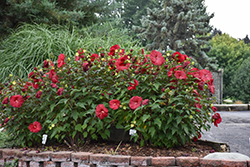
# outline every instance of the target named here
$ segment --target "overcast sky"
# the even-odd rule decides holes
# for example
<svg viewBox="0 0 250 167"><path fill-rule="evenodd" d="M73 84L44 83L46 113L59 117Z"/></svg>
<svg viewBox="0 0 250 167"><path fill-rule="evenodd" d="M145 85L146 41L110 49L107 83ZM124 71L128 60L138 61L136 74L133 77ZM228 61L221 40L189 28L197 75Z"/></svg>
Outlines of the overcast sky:
<svg viewBox="0 0 250 167"><path fill-rule="evenodd" d="M210 25L211 25L215 28L219 29L224 33L226 33L233 37L237 39L240 38L244 38L248 33L249 39L250 37L250 0L205 0L205 4L207 7L207 12L211 14L212 13L216 14L215 15L210 21Z"/></svg>

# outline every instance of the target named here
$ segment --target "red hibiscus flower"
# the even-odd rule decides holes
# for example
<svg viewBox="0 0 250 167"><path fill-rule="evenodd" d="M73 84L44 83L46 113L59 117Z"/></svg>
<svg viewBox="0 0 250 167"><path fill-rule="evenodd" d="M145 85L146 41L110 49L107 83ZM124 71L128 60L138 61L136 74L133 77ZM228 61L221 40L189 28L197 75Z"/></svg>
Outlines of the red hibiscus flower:
<svg viewBox="0 0 250 167"><path fill-rule="evenodd" d="M213 120L215 126L218 127L218 124L221 123L222 120L219 113L217 113L212 116Z"/></svg>
<svg viewBox="0 0 250 167"><path fill-rule="evenodd" d="M75 61L79 61L80 59L80 57L79 56L75 56Z"/></svg>
<svg viewBox="0 0 250 167"><path fill-rule="evenodd" d="M33 81L32 85L34 89L38 89L39 87L39 81L41 80L35 79L34 78L34 83Z"/></svg>
<svg viewBox="0 0 250 167"><path fill-rule="evenodd" d="M200 70L200 79L204 82L206 82L212 79L213 77L210 71L205 69L201 69L203 70Z"/></svg>
<svg viewBox="0 0 250 167"><path fill-rule="evenodd" d="M96 58L100 63L100 59L98 54L92 54L90 57L92 63Z"/></svg>
<svg viewBox="0 0 250 167"><path fill-rule="evenodd" d="M51 87L53 88L57 88L58 87L55 83L51 83Z"/></svg>
<svg viewBox="0 0 250 167"><path fill-rule="evenodd" d="M213 95L215 92L215 87L213 83L213 79L210 79L208 83L207 83L210 91Z"/></svg>
<svg viewBox="0 0 250 167"><path fill-rule="evenodd" d="M198 68L192 68L190 72L188 74L193 76L194 77L199 79L200 77L200 73Z"/></svg>
<svg viewBox="0 0 250 167"><path fill-rule="evenodd" d="M53 69L49 71L49 77L53 83L59 83L58 80L58 76L56 74L55 70Z"/></svg>
<svg viewBox="0 0 250 167"><path fill-rule="evenodd" d="M40 98L42 94L42 91L39 90L39 92L38 90L35 96L36 98Z"/></svg>
<svg viewBox="0 0 250 167"><path fill-rule="evenodd" d="M38 133L42 128L41 124L37 121L36 121L32 123L31 123L28 128L29 128L30 131L34 133Z"/></svg>
<svg viewBox="0 0 250 167"><path fill-rule="evenodd" d="M120 58L116 60L115 64L117 69L119 70L117 71L124 71L125 69L129 69L128 68L130 64L131 63L127 63L126 60L128 60L127 56L122 56L124 57L120 57Z"/></svg>
<svg viewBox="0 0 250 167"><path fill-rule="evenodd" d="M57 64L58 69L59 68L63 66L65 64L64 59L65 61L65 55L64 54L60 54L58 57Z"/></svg>
<svg viewBox="0 0 250 167"><path fill-rule="evenodd" d="M134 80L134 84L130 82L128 83L132 86L130 86L126 89L130 90L134 90L132 89L136 90L136 86L140 83L135 79Z"/></svg>
<svg viewBox="0 0 250 167"><path fill-rule="evenodd" d="M217 110L217 107L212 106L213 113L214 112L218 111Z"/></svg>
<svg viewBox="0 0 250 167"><path fill-rule="evenodd" d="M2 104L8 104L8 97L5 97L3 101L2 100Z"/></svg>
<svg viewBox="0 0 250 167"><path fill-rule="evenodd" d="M182 63L185 59L186 61L187 55L184 55L178 52L175 52L172 56L173 59L174 57L175 61L177 61L178 63Z"/></svg>
<svg viewBox="0 0 250 167"><path fill-rule="evenodd" d="M147 105L149 103L149 99L146 99L142 101L142 105Z"/></svg>
<svg viewBox="0 0 250 167"><path fill-rule="evenodd" d="M176 70L174 73L175 77L178 79L183 79L183 80L187 79L187 76L184 71L180 70Z"/></svg>
<svg viewBox="0 0 250 167"><path fill-rule="evenodd" d="M172 67L168 72L167 74L169 78L170 77L171 77L174 71L175 67Z"/></svg>
<svg viewBox="0 0 250 167"><path fill-rule="evenodd" d="M143 99L142 98L138 96L135 96L131 98L129 102L129 107L133 110L134 110L140 106Z"/></svg>
<svg viewBox="0 0 250 167"><path fill-rule="evenodd" d="M106 117L108 116L108 109L106 108L105 107L103 104L99 104L96 108L95 112L97 117L101 119L101 120Z"/></svg>
<svg viewBox="0 0 250 167"><path fill-rule="evenodd" d="M199 139L201 138L201 134L199 132L198 134L198 139L195 135L193 138L194 142L195 142Z"/></svg>
<svg viewBox="0 0 250 167"><path fill-rule="evenodd" d="M46 60L44 60L43 63L43 68L49 68L49 62Z"/></svg>
<svg viewBox="0 0 250 167"><path fill-rule="evenodd" d="M13 95L15 96L11 96L10 101L11 106L15 107L16 108L20 108L22 105L24 101L23 97L20 95Z"/></svg>
<svg viewBox="0 0 250 167"><path fill-rule="evenodd" d="M109 101L109 107L114 110L118 109L120 105L120 101L116 99Z"/></svg>
<svg viewBox="0 0 250 167"><path fill-rule="evenodd" d="M64 90L62 87L58 89L57 94L58 96L59 94L59 96L63 94L63 90Z"/></svg>
<svg viewBox="0 0 250 167"><path fill-rule="evenodd" d="M85 72L89 70L90 66L91 65L87 62L84 62L83 65L83 71Z"/></svg>
<svg viewBox="0 0 250 167"><path fill-rule="evenodd" d="M161 66L165 61L165 60L161 53L158 51L153 50L150 54L150 58L152 63L155 65Z"/></svg>
<svg viewBox="0 0 250 167"><path fill-rule="evenodd" d="M120 48L120 46L116 44L117 45L115 45L110 48L110 52L107 54L110 56L114 56L116 51L118 51Z"/></svg>

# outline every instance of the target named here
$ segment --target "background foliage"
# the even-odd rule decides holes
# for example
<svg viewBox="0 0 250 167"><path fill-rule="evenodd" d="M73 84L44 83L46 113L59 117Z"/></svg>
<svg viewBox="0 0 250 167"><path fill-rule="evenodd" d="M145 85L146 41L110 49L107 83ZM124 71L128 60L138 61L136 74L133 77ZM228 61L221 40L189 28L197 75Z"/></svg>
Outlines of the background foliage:
<svg viewBox="0 0 250 167"><path fill-rule="evenodd" d="M250 56L250 46L246 44L245 44L243 40L239 41L235 38L231 37L227 34L218 35L220 34L218 34L214 36L210 42L211 49L209 53L208 51L208 56L215 57L218 62L220 68L221 66L224 70L223 77L223 97L226 98L232 97L231 98L237 99L239 98L245 102L246 102L250 101L240 96L246 96L239 92L243 92L242 91L248 92L248 88L242 85L243 84L237 85L235 84L238 82L231 82L234 80L239 77L239 71L243 72L245 74L241 74L245 76L247 71L242 71L243 66L243 62L247 63L244 65L248 65L247 61L249 61L248 57ZM243 83L247 83L247 79L243 79L241 75L241 77L242 81L238 81Z"/></svg>
<svg viewBox="0 0 250 167"><path fill-rule="evenodd" d="M115 17L115 13L112 12L120 5L117 3L110 3L105 0L96 0L92 1L86 0L0 0L0 36L7 32L8 34L12 28L16 28L19 24L23 22L28 23L34 23L34 22L38 24L43 23L50 25L55 24L73 26L78 26L80 27L93 24L93 23L102 22L111 17Z"/></svg>

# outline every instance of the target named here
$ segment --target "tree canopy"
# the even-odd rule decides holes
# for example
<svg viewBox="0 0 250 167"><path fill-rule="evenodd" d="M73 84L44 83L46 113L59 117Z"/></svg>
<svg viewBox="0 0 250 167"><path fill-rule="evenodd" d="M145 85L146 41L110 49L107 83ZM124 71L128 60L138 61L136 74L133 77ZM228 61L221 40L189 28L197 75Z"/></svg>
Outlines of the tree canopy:
<svg viewBox="0 0 250 167"><path fill-rule="evenodd" d="M214 36L210 42L211 49L208 53L208 55L212 57L216 57L216 61L217 60L220 67L223 67L224 71L223 78L223 95L225 98L235 96L233 97L237 98L235 94L233 94L232 88L237 86L230 82L232 82L233 78L237 77L236 71L241 67L243 62L247 60L248 57L250 57L250 46L245 44L243 40L238 41L238 40L226 34L218 35L218 34ZM239 88L236 92L238 93L241 88Z"/></svg>
<svg viewBox="0 0 250 167"><path fill-rule="evenodd" d="M213 14L210 15L206 13L206 8L204 5L204 0L186 0L182 1L178 0L163 0L161 4L161 9L157 8L150 9L149 7L147 10L147 16L143 16L141 20L141 26L135 26L133 27L136 32L139 32L138 36L142 39L148 41L146 48L150 50L156 49L162 51L172 50L185 52L189 56L193 57L198 63L196 64L201 68L208 68L211 70L217 70L216 62L213 58L209 58L205 53L211 48L205 47L209 44L210 37L206 35L212 30L211 26L209 24L210 19L213 17Z"/></svg>

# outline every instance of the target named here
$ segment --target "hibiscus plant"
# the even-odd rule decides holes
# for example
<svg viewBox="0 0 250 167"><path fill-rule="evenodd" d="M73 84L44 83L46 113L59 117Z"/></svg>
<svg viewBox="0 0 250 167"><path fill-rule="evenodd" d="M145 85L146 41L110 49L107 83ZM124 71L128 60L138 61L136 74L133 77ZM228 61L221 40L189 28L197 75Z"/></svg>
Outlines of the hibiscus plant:
<svg viewBox="0 0 250 167"><path fill-rule="evenodd" d="M1 110L2 126L16 144L22 146L39 144L44 133L57 142L65 141L72 146L80 146L88 141L101 139L109 139L111 126L114 126L119 129L123 128L127 130L133 129L137 132L130 138L143 145L148 144L156 146L171 147L195 140L201 137L202 129L209 130L212 122L216 127L221 122L221 118L212 105L214 100L214 87L211 72L205 69L200 70L194 67L191 58L178 52L163 55L158 51L146 52L142 49L137 51L131 50L126 52L116 44L106 51L100 47L94 54L82 49L78 50L74 59L60 54L56 63L46 59L40 67L36 67L29 75L29 79L21 79L10 75L9 82L1 85Z"/></svg>

